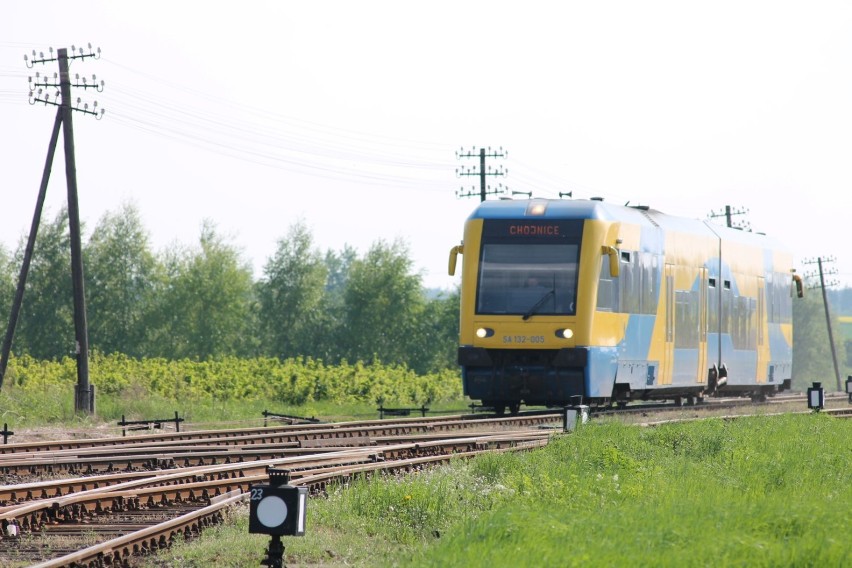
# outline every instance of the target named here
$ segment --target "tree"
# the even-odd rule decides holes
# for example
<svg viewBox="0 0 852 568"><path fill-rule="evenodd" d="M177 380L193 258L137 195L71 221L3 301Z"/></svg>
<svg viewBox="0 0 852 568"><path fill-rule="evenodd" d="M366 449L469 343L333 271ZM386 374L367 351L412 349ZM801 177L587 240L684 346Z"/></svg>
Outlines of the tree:
<svg viewBox="0 0 852 568"><path fill-rule="evenodd" d="M15 266L14 260L12 255L4 245L0 244L0 320L7 324L16 290L16 281L20 268Z"/></svg>
<svg viewBox="0 0 852 568"><path fill-rule="evenodd" d="M117 214L106 213L96 227L84 251L87 281L86 286L90 345L104 353L118 352L137 357L146 356L145 345L147 316L151 309L158 262L148 248L148 236L141 223L137 208L126 204Z"/></svg>
<svg viewBox="0 0 852 568"><path fill-rule="evenodd" d="M62 208L52 223L42 222L35 243L29 273L27 279L16 339L12 349L19 353L27 353L39 359L57 359L74 352L75 334L73 319L73 296L71 272L70 243L67 208ZM26 239L21 239L15 255L15 265L21 266L26 246Z"/></svg>
<svg viewBox="0 0 852 568"><path fill-rule="evenodd" d="M417 327L416 340L412 342L410 349L410 365L417 373L424 374L450 368L457 368L457 358L459 335L459 324L460 292L457 287L449 292L443 292L426 302L421 321Z"/></svg>
<svg viewBox="0 0 852 568"><path fill-rule="evenodd" d="M398 241L390 245L380 241L373 245L364 258L353 261L344 294L344 320L342 328L345 335L340 342L343 352L349 360L373 361L377 358L383 362L400 364L409 362L409 355L418 334L417 330L425 304L420 275L410 273L412 265L406 245Z"/></svg>
<svg viewBox="0 0 852 568"><path fill-rule="evenodd" d="M326 286L326 292L333 298L339 299L340 305L342 307L343 298L351 266L358 258L357 251L349 245L345 245L343 249L339 252L328 250L325 255L325 263L327 268L328 274Z"/></svg>
<svg viewBox="0 0 852 568"><path fill-rule="evenodd" d="M821 382L829 391L837 387L828 333L826 325L825 310L821 295L816 289L806 295L804 299L793 302L793 367L794 389L803 390L810 386L812 382ZM834 334L837 345L837 356L839 365L846 361L845 347L835 330ZM835 314L832 319L833 330L839 329Z"/></svg>
<svg viewBox="0 0 852 568"><path fill-rule="evenodd" d="M163 262L166 274L152 326L154 341L152 348L156 355L174 358L207 358L230 355L240 355L252 350L254 338L249 334L251 306L253 299L253 292L251 268L241 257L240 252L218 235L212 222L205 220L202 227L198 251L175 249L168 251Z"/></svg>
<svg viewBox="0 0 852 568"><path fill-rule="evenodd" d="M267 262L264 268L264 280L258 284L260 309L259 322L263 335L265 350L281 358L303 355L320 356L316 350L323 331L321 324L324 320L322 309L328 269L319 251L314 248L312 235L303 223L299 222L291 227L286 237L278 241L276 252Z"/></svg>

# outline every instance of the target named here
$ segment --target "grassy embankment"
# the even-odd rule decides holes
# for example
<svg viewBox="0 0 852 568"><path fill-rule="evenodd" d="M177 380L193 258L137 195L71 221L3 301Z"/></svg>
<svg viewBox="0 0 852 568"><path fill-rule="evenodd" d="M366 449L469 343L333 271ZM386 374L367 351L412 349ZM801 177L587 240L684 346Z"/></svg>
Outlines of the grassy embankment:
<svg viewBox="0 0 852 568"><path fill-rule="evenodd" d="M307 533L303 538L285 538L286 566L512 566L852 566L852 546L848 533L852 519L852 423L822 415L787 415L724 420L716 419L645 429L612 423L592 423L536 452L484 457L401 480L358 481L352 487L309 502ZM196 542L177 545L146 566L210 566L247 567L260 565L269 538L247 533L247 511L237 510L227 525L207 532Z"/></svg>

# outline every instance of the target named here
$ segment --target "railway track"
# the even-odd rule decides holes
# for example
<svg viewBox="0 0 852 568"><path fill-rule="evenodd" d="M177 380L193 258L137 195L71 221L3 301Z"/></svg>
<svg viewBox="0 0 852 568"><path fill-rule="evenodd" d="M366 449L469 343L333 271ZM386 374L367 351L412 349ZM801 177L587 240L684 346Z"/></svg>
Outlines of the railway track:
<svg viewBox="0 0 852 568"><path fill-rule="evenodd" d="M0 471L8 484L0 486L0 563L4 566L85 567L133 566L133 558L165 548L176 539L189 539L226 518L228 508L246 500L250 487L268 482L268 468L288 469L292 485L307 487L311 495L322 495L332 484L344 484L357 475L400 475L488 452L519 451L541 448L563 425L563 412L536 411L510 417L452 416L439 418L280 426L222 431L212 430L89 440L70 440L7 445L0 454ZM692 407L669 405L638 405L619 411L622 416L662 414L674 411L750 409L739 400L719 400ZM805 406L804 397L778 397L765 406L788 403L794 407ZM839 416L852 416L852 408L840 406L822 411ZM596 409L593 415L606 415L608 411Z"/></svg>
<svg viewBox="0 0 852 568"><path fill-rule="evenodd" d="M17 481L0 487L0 565L9 566L130 566L133 556L156 551L178 538L191 538L206 527L221 522L226 508L244 500L251 486L268 482L269 467L291 471L291 484L307 487L312 495L322 494L330 484L346 483L356 475L408 473L485 452L529 450L546 444L562 417L557 414L471 419L404 420L395 422L347 424L321 428L310 426L260 429L239 433L161 435L140 440L105 439L102 447L96 441L22 444L0 455L0 471ZM82 477L69 474L82 469L90 473Z"/></svg>

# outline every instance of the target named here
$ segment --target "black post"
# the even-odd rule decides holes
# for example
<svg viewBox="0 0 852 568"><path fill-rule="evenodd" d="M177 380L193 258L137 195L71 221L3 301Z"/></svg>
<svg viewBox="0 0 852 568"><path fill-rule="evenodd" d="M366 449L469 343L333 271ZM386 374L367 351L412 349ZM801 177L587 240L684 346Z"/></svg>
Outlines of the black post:
<svg viewBox="0 0 852 568"><path fill-rule="evenodd" d="M283 557L285 548L279 535L271 535L271 541L267 550L267 558L260 563L271 568L283 568Z"/></svg>
<svg viewBox="0 0 852 568"><path fill-rule="evenodd" d="M821 257L817 259L820 279L820 286L822 291L828 334L836 380L837 390L842 391L840 375L833 334L830 315L823 269L822 259Z"/></svg>
<svg viewBox="0 0 852 568"><path fill-rule="evenodd" d="M2 386L7 367L14 335L22 304L25 287L43 207L59 134L60 127L62 123L62 111L60 107L57 113L49 146L41 183L24 257L17 284L16 294L12 306L8 325L0 357L0 389Z"/></svg>
<svg viewBox="0 0 852 568"><path fill-rule="evenodd" d="M3 436L3 441L4 445L8 443L8 440L9 436L14 435L14 431L9 431L7 423L4 423L3 431L1 432L0 432Z"/></svg>
<svg viewBox="0 0 852 568"><path fill-rule="evenodd" d="M486 184L485 161L485 148L480 148L480 170L481 192L481 200L483 203L486 199Z"/></svg>
<svg viewBox="0 0 852 568"><path fill-rule="evenodd" d="M74 299L74 312L76 339L76 350L78 382L76 387L75 412L94 413L94 398L89 381L88 356L89 347L88 341L81 240L73 131L71 99L71 86L69 72L67 48L59 48L58 57L60 73L60 86L62 101L60 108L63 114L64 142L68 199L69 226L71 243L72 278Z"/></svg>

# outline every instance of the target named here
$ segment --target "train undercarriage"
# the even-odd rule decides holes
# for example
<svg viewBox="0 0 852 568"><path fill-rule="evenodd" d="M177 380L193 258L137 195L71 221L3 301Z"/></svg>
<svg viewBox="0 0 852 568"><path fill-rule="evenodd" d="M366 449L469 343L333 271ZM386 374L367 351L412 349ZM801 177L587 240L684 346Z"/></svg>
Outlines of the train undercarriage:
<svg viewBox="0 0 852 568"><path fill-rule="evenodd" d="M590 395L586 378L586 358L584 350L563 350L559 352L544 350L514 351L489 350L469 348L466 353L460 350L459 356L463 369L465 395L475 400L480 400L483 407L493 408L496 414L517 414L522 406L544 406L554 408L583 404L595 407L622 407L637 401L670 401L677 405L700 405L706 397L740 397L759 402L790 388L790 378L777 383L730 384L726 369L709 369L707 383L681 384L636 388L627 383L621 383L616 379L610 388L600 388L596 395Z"/></svg>

